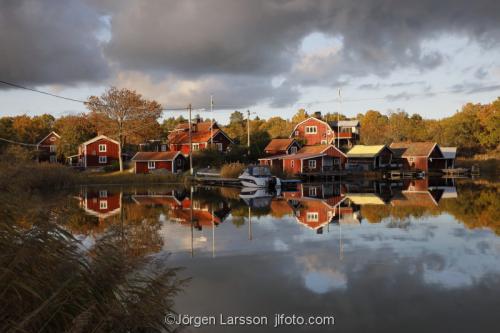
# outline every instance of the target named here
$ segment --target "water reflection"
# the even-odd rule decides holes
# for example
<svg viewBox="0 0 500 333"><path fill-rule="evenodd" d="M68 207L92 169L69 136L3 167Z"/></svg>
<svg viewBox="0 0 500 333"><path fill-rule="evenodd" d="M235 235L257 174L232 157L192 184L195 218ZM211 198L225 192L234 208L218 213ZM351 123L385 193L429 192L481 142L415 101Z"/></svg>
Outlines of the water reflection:
<svg viewBox="0 0 500 333"><path fill-rule="evenodd" d="M412 321L411 330L417 331L441 323L444 317L450 328L457 331L469 331L475 327L461 322L466 317L495 329L499 323L490 319L500 306L500 223L498 216L500 205L499 184L479 181L444 179L423 179L392 182L367 180L352 182L298 184L295 188L274 192L225 188L150 186L142 188L102 187L83 187L69 197L60 197L50 200L51 220L78 238L91 255L98 255L92 251L102 239L111 239L127 258L152 258L160 265L170 265L186 267L183 277L194 277L185 292L175 298L175 310L187 314L271 314L275 313L306 314L335 314L340 331L365 331L375 327L379 330L398 331ZM228 331L256 331L254 327L232 327ZM221 327L203 327L201 331L220 331ZM461 299L458 311L455 299Z"/></svg>

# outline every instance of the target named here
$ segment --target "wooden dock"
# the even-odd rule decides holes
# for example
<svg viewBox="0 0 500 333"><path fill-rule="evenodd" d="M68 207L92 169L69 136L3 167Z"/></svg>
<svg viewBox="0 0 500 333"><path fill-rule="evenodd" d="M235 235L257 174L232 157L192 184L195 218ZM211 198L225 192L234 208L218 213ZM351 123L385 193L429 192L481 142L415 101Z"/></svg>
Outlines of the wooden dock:
<svg viewBox="0 0 500 333"><path fill-rule="evenodd" d="M419 171L409 170L391 170L386 174L389 179L418 179L423 177L424 175L423 173Z"/></svg>
<svg viewBox="0 0 500 333"><path fill-rule="evenodd" d="M195 182L205 185L217 186L236 187L241 187L241 182L239 179L235 178L210 177L209 177L196 177L194 178Z"/></svg>

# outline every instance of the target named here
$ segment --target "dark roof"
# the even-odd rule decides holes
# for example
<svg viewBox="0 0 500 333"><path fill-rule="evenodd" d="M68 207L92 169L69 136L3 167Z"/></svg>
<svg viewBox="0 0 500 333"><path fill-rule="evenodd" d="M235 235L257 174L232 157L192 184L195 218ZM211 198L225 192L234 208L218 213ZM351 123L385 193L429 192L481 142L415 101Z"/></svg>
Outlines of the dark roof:
<svg viewBox="0 0 500 333"><path fill-rule="evenodd" d="M212 133L211 128L211 122L203 122L195 123L194 121L191 125L196 126L196 130L193 130L191 134L193 143L209 142ZM189 127L188 123L182 123L177 125L173 131L168 135L168 140L170 144L189 144ZM213 124L213 135L214 139L220 132L225 136L232 142L232 141L218 126L215 121Z"/></svg>
<svg viewBox="0 0 500 333"><path fill-rule="evenodd" d="M434 142L400 142L396 143L392 143L389 148L394 152L394 156L397 157L424 156L425 157L429 156L434 148L437 144Z"/></svg>
<svg viewBox="0 0 500 333"><path fill-rule="evenodd" d="M284 139L272 139L265 148L266 151L270 150L271 151L283 151L287 149L295 140L292 138L288 138Z"/></svg>
<svg viewBox="0 0 500 333"><path fill-rule="evenodd" d="M180 153L176 151L170 151L166 152L137 152L131 160L134 161L170 161L172 160Z"/></svg>
<svg viewBox="0 0 500 333"><path fill-rule="evenodd" d="M341 127L356 127L360 125L360 124L359 120L341 120L338 122L338 126ZM334 130L336 126L337 128L337 121L328 121L329 124Z"/></svg>

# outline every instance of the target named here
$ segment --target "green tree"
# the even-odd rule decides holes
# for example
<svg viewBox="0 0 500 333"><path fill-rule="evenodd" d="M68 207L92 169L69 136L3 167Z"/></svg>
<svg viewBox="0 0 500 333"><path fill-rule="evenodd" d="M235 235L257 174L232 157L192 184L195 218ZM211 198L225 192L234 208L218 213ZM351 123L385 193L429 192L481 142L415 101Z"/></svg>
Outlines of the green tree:
<svg viewBox="0 0 500 333"><path fill-rule="evenodd" d="M97 132L96 128L88 118L88 116L84 114L80 114L78 115L74 115L64 116L56 120L54 124L54 130L61 136L60 143L58 147L58 154L64 157L76 154L78 150L78 146L82 143L96 136Z"/></svg>

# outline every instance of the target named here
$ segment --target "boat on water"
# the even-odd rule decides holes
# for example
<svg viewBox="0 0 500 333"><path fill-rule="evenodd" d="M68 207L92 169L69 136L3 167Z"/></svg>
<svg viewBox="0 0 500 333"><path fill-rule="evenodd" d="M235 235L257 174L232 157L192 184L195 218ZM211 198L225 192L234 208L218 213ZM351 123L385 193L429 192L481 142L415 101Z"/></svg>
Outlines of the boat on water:
<svg viewBox="0 0 500 333"><path fill-rule="evenodd" d="M273 198L277 194L271 192L267 189L263 188L257 188L243 188L240 194L240 198L249 206L253 208L260 208L269 207L270 204Z"/></svg>
<svg viewBox="0 0 500 333"><path fill-rule="evenodd" d="M240 180L242 187L253 188L276 188L281 187L281 179L272 175L269 166L259 166L248 166L244 171L238 178Z"/></svg>

